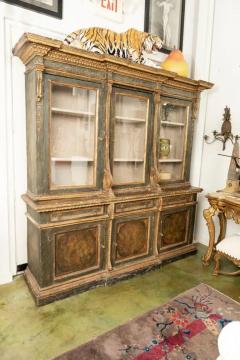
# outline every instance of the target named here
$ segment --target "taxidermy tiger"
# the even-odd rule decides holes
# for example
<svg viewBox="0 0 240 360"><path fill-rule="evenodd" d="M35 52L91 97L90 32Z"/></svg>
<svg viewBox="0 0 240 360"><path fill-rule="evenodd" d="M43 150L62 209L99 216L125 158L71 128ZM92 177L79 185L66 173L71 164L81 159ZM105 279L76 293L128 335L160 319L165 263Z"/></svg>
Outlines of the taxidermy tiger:
<svg viewBox="0 0 240 360"><path fill-rule="evenodd" d="M139 63L146 63L143 55L143 51L150 53L154 51L159 51L163 43L159 36L139 31L133 28L121 33L117 33L107 29L96 27L91 27L93 28L80 29L69 34L64 40L64 44L66 44L77 48L94 52L101 54L108 54L131 60L132 62Z"/></svg>

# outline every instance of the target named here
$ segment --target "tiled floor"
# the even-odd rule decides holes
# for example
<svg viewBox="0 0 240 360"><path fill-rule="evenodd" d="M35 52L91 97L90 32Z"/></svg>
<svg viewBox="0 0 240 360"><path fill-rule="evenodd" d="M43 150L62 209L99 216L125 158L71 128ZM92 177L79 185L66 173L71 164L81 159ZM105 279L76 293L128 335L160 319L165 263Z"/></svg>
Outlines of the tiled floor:
<svg viewBox="0 0 240 360"><path fill-rule="evenodd" d="M206 283L240 302L240 276L236 277L221 276L217 277L212 276L212 266L203 269L201 262L201 255L205 250L205 246L199 246L199 253L165 265L158 269L115 284L111 286L98 288L42 307L37 308L34 303L22 276L17 276L12 283L0 287L0 360L48 360L93 338L165 302L184 291L202 282Z"/></svg>

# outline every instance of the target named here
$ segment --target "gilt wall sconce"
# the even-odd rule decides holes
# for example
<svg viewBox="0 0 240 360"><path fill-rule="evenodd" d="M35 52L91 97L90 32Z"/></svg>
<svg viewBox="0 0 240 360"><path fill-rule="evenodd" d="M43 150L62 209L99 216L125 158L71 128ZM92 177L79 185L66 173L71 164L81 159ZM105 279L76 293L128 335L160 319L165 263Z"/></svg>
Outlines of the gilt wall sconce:
<svg viewBox="0 0 240 360"><path fill-rule="evenodd" d="M221 141L223 144L223 150L225 150L227 140L230 139L233 144L234 137L236 139L238 139L240 137L237 135L234 136L232 133L231 116L230 112L230 108L226 106L224 109L223 119L223 123L221 127L221 132L217 132L215 129L213 132L213 137L212 141L208 135L204 135L204 139L207 144L210 144L216 141L217 140Z"/></svg>

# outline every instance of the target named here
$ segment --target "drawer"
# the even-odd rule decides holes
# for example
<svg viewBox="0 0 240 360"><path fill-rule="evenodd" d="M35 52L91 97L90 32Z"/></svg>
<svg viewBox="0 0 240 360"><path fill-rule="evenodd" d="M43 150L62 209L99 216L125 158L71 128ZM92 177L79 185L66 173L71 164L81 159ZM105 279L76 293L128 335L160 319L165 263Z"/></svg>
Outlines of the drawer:
<svg viewBox="0 0 240 360"><path fill-rule="evenodd" d="M194 194L190 194L186 195L177 195L173 196L163 197L163 206L170 205L183 204L188 203L194 201Z"/></svg>
<svg viewBox="0 0 240 360"><path fill-rule="evenodd" d="M106 207L104 206L96 206L94 207L88 207L79 209L60 211L56 211L51 213L50 216L50 221L53 222L65 221L70 220L74 220L93 217L102 216L106 214Z"/></svg>
<svg viewBox="0 0 240 360"><path fill-rule="evenodd" d="M154 208L156 205L156 199L151 199L147 200L133 201L129 202L119 203L115 205L115 213L122 213L137 210L142 210Z"/></svg>

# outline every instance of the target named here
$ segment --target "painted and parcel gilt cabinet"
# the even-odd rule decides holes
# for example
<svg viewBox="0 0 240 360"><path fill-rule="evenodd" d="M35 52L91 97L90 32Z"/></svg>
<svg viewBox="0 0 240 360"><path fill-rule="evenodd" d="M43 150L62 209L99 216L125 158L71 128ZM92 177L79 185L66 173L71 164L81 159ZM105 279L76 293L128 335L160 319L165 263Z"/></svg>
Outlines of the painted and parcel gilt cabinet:
<svg viewBox="0 0 240 360"><path fill-rule="evenodd" d="M18 56L26 66L27 155L28 167L28 189L23 198L27 206L28 236L28 266L25 276L37 304L41 305L95 286L112 282L117 280L157 266L165 260L196 251L196 247L192 242L197 194L201 189L192 187L189 182L189 174L194 121L197 115L200 92L213 86L209 82L192 80L167 71L132 63L126 60L106 55L100 55L69 47L60 41L28 33L23 35L13 50L14 55Z"/></svg>

